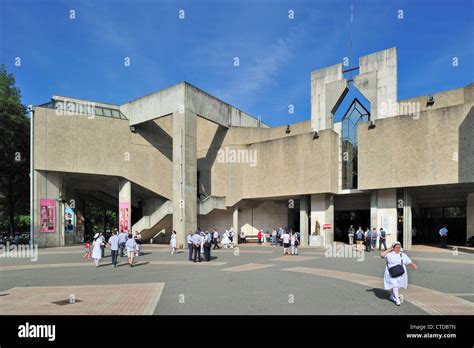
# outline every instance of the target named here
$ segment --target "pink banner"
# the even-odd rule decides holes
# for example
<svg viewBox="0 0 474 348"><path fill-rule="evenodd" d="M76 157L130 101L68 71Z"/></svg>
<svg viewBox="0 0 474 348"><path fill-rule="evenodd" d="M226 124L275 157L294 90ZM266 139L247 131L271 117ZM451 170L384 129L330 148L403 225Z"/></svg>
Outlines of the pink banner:
<svg viewBox="0 0 474 348"><path fill-rule="evenodd" d="M40 232L49 233L54 233L56 229L56 201L53 199L40 199Z"/></svg>
<svg viewBox="0 0 474 348"><path fill-rule="evenodd" d="M119 232L123 232L130 233L130 204L127 202L120 202L119 205Z"/></svg>

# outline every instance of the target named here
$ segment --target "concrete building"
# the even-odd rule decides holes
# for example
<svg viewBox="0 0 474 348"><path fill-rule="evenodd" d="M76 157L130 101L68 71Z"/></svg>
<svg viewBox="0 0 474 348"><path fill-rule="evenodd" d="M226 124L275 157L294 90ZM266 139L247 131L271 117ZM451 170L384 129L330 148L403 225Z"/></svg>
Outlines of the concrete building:
<svg viewBox="0 0 474 348"><path fill-rule="evenodd" d="M433 243L438 241L438 230L445 224L449 227L449 243L461 245L474 234L474 85L426 96L403 100L397 99L397 51L393 48L359 58L358 74L351 80L346 79L342 63L311 72L311 119L286 126L271 128L259 120L185 82L120 105L114 105L54 95L51 102L36 107L34 118L34 191L35 241L42 247L82 242L85 229L77 227L72 234L67 232L65 206L76 212L76 226L80 227L85 202L92 201L117 210L121 228L130 231L140 231L144 239L167 243L172 229L177 231L179 244L185 244L185 234L199 227L204 230L232 228L254 236L259 229L270 230L274 227L287 226L300 231L303 245L327 245L336 240L346 241L348 225L383 228L389 233L388 242L401 238L406 249L413 243ZM334 114L351 88L357 88L371 104L365 105L355 99L341 122L334 122Z"/></svg>

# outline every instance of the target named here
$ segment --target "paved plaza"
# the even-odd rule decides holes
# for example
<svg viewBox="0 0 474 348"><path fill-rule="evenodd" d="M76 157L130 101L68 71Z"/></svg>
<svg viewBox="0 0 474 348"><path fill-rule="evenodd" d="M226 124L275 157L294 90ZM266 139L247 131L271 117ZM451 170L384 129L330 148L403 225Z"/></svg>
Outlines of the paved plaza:
<svg viewBox="0 0 474 348"><path fill-rule="evenodd" d="M171 256L169 249L162 246L144 245L144 254L136 259L136 266L130 269L125 258L119 258L120 266L113 269L109 249L99 268L94 267L92 261L82 261L82 246L40 249L37 262L24 258L0 258L0 314L24 315L29 314L131 314L144 315L199 314L283 314L416 315L474 314L474 258L471 250L455 252L448 250L419 247L407 253L418 264L419 270L409 270L409 288L403 291L405 302L399 307L388 300L389 294L383 290L383 273L385 264L378 251L365 252L363 262L354 258L326 257L324 248L300 248L299 256L283 256L283 248L252 244L239 246L238 252L232 249L212 250L212 262L193 263L188 261L187 250Z"/></svg>

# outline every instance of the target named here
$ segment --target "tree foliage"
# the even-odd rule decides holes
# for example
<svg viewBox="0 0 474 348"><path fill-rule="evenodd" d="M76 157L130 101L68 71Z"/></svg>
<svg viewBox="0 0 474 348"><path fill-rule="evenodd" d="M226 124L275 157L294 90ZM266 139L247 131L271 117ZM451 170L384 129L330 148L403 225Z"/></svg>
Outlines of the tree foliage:
<svg viewBox="0 0 474 348"><path fill-rule="evenodd" d="M19 216L29 213L29 164L30 122L26 115L26 108L22 105L20 90L16 87L14 76L6 71L5 65L0 65L0 208L2 212L0 226L5 226L11 234L16 230ZM25 228L25 223L20 223L21 227Z"/></svg>

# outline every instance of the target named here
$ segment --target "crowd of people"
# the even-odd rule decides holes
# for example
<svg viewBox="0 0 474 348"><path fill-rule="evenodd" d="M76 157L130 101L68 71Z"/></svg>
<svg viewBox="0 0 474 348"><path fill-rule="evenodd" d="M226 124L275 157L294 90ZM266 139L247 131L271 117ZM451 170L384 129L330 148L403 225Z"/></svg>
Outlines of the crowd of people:
<svg viewBox="0 0 474 348"><path fill-rule="evenodd" d="M140 255L140 250L142 242L140 233L135 231L135 236L122 231L119 234L117 229L115 229L107 241L103 233L97 233L94 235L92 243L90 241L86 241L83 250L85 252L83 260L89 259L93 259L96 267L100 267L100 260L105 257L105 250L107 246L110 246L112 262L112 267L117 268L118 260L118 256L123 257L127 256L129 266L133 268L133 260Z"/></svg>
<svg viewBox="0 0 474 348"><path fill-rule="evenodd" d="M387 232L381 227L378 232L375 226L371 231L368 227L364 232L360 225L356 232L352 224L348 229L349 245L353 245L355 240L357 246L357 250L361 251L365 245L365 251L369 252L373 249L375 250L377 246L377 240L379 243L378 249L381 250L382 245L386 251L387 249L386 242L387 236Z"/></svg>

